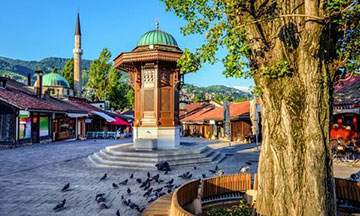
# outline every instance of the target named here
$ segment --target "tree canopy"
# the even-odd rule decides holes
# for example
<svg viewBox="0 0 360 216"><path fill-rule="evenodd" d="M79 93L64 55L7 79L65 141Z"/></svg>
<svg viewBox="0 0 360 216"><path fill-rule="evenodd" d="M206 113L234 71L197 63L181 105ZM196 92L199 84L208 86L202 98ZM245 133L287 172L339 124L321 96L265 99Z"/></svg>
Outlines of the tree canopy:
<svg viewBox="0 0 360 216"><path fill-rule="evenodd" d="M359 73L360 63L360 31L359 27L360 17L360 6L358 0L336 0L324 1L322 5L319 5L323 11L323 15L319 17L308 14L298 14L296 10L305 4L293 5L293 13L289 14L282 14L280 8L283 1L257 0L162 0L165 4L166 10L175 12L175 14L188 22L180 30L184 35L195 34L199 34L204 35L205 40L202 46L198 48L193 54L186 48L184 54L179 62L182 73L198 70L201 66L199 63L207 62L213 64L219 60L225 65L224 75L228 77L251 77L256 70L265 75L274 78L286 75L292 66L291 61L284 57L284 61L277 62L271 65L261 64L261 60L264 56L264 53L279 39L285 42L290 49L298 47L299 39L299 32L296 31L298 27L290 23L279 31L277 35L273 35L270 37L261 32L261 24L272 22L278 19L304 17L311 21L322 23L322 28L331 34L333 43L336 43L336 49L331 58L335 59L332 63L332 70L338 73ZM255 26L260 33L260 38L248 38L247 35L251 30L248 26ZM216 53L221 46L227 50L227 55L222 59L216 58ZM261 42L261 45L255 46L255 42Z"/></svg>
<svg viewBox="0 0 360 216"><path fill-rule="evenodd" d="M72 58L68 60L65 65L63 70L63 74L62 74L63 76L68 82L71 88L75 87L74 86L74 59Z"/></svg>
<svg viewBox="0 0 360 216"><path fill-rule="evenodd" d="M100 101L109 100L111 108L118 109L131 108L133 105L133 100L130 88L128 84L121 82L121 72L113 67L111 60L110 62L111 53L108 49L104 48L101 52L99 58L94 60L91 64L88 76L88 87L93 90L89 93L93 94L93 99Z"/></svg>

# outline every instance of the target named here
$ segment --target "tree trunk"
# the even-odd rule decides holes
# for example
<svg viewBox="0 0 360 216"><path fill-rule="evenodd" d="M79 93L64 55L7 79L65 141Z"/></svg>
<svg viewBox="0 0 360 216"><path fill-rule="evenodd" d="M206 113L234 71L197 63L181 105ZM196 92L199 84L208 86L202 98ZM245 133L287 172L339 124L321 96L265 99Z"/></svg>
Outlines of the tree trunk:
<svg viewBox="0 0 360 216"><path fill-rule="evenodd" d="M320 17L324 15L322 1L308 0L277 0L277 14L302 14L307 16L289 16L247 26L248 37L253 53L257 51L263 51L263 55L253 55L253 60L257 66L254 77L257 88L261 91L260 96L262 111L262 144L258 170L258 194L256 202L256 209L259 215L289 216L287 215L298 216L320 215L327 216L336 215L331 149L329 143L331 107L332 75L330 71L328 59L333 46L329 36L326 32L322 23L309 17ZM285 76L270 77L263 74L264 69L284 60L288 62L291 68ZM280 32L291 25L295 26L295 34L287 34L285 39L280 37ZM264 1L256 2L251 9L255 21L262 18L256 16L256 11Z"/></svg>
<svg viewBox="0 0 360 216"><path fill-rule="evenodd" d="M334 196L334 184L332 176L332 169L331 150L329 144L329 131L330 111L328 87L322 84L322 76L318 61L310 60L309 53L303 54L307 60L298 71L299 75L274 81L266 80L257 81L262 87L263 92L261 96L262 116L262 144L258 170L259 178L259 184L257 202L257 212L263 215L292 215L296 216L305 215L335 215ZM299 77L300 73L306 75L306 79Z"/></svg>

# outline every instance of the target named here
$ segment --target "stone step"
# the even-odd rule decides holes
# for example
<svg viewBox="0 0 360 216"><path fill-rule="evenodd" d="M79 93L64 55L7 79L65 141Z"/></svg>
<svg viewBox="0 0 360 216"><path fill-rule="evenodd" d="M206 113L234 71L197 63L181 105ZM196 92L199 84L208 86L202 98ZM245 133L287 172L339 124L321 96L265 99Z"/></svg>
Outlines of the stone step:
<svg viewBox="0 0 360 216"><path fill-rule="evenodd" d="M218 152L213 149L209 148L204 151L204 152L199 154L191 153L180 155L171 155L155 157L142 157L138 155L130 156L124 156L114 155L113 152L109 152L104 150L94 154L97 154L103 158L105 158L109 160L124 161L122 160L129 161L135 161L152 162L169 161L187 159L192 159L201 158L212 157L212 155L217 153Z"/></svg>
<svg viewBox="0 0 360 216"><path fill-rule="evenodd" d="M162 150L158 152L150 151L139 150L139 151L134 150L132 151L126 151L124 147L126 147L121 145L122 146L110 146L105 148L105 151L109 152L113 155L122 156L128 156L143 157L147 157L151 158L156 157L175 155L186 155L190 153L195 154L199 154L204 152L212 148L205 146L191 150L178 149L176 150Z"/></svg>
<svg viewBox="0 0 360 216"><path fill-rule="evenodd" d="M196 163L203 163L207 162L210 163L216 158L217 158L220 153L216 151L212 150L207 154L195 154L179 156L174 157L174 156L154 158L128 157L130 156L124 157L114 156L110 155L105 152L101 152L95 153L95 156L99 158L104 161L113 162L111 161L118 162L132 162L142 164L151 164L150 166L154 165L159 162L168 161L170 165L176 166L177 165Z"/></svg>
<svg viewBox="0 0 360 216"><path fill-rule="evenodd" d="M214 159L212 162L212 163L217 164L221 163L226 157L226 155L222 153L218 153L220 154L215 158Z"/></svg>
<svg viewBox="0 0 360 216"><path fill-rule="evenodd" d="M95 155L90 155L88 158L90 161L98 167L111 168L138 168L155 170L156 169L155 164L157 163L142 163L138 162L122 161L110 161L105 159L105 160L99 157L98 157L94 154Z"/></svg>
<svg viewBox="0 0 360 216"><path fill-rule="evenodd" d="M99 151L88 157L88 158L94 165L98 167L115 168L129 168L150 169L154 170L157 163L167 161L171 167L184 166L203 165L201 164L219 163L225 158L225 154L220 153L220 151L206 146L202 146L198 148L192 149L180 149L175 151L169 150L160 150L156 152L137 151L129 147L122 148L122 146L112 146Z"/></svg>
<svg viewBox="0 0 360 216"><path fill-rule="evenodd" d="M156 169L155 165L156 163L145 162L133 161L115 161L104 159L95 155L90 155L88 159L98 167L111 168L132 168L149 169L154 170ZM211 159L207 158L197 158L195 159L186 159L173 161L169 161L169 165L172 167L183 166L188 166L204 164L208 164L212 162Z"/></svg>

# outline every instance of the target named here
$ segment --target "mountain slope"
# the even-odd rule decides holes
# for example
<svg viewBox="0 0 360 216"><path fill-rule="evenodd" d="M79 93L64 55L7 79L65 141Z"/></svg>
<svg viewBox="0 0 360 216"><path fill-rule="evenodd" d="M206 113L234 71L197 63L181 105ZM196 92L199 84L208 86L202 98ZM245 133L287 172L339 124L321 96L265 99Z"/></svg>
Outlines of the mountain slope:
<svg viewBox="0 0 360 216"><path fill-rule="evenodd" d="M46 73L50 72L55 66L59 71L62 71L68 59L66 58L51 57L45 58L39 61L26 61L17 59L13 59L4 57L0 57L0 76L6 75L23 82L26 82L27 76L29 73L33 75L35 70L42 70ZM214 85L206 87L200 87L193 85L189 84L185 84L182 88L180 94L180 100L185 101L199 101L211 99L216 101L221 102L225 100L232 101L238 101L245 100L251 97L251 94L237 89L221 85ZM83 74L83 85L85 86L88 79L88 73L86 72L90 68L91 62L90 60L82 60L82 69L85 70ZM128 73L122 73L120 82L128 82Z"/></svg>
<svg viewBox="0 0 360 216"><path fill-rule="evenodd" d="M231 101L241 101L246 100L251 98L251 94L247 92L242 91L238 89L233 88L222 85L215 85L204 87L200 87L190 84L186 84L182 87L180 95L180 100L187 101L192 101L194 102L206 100L214 100L219 102L223 102L224 100Z"/></svg>
<svg viewBox="0 0 360 216"><path fill-rule="evenodd" d="M52 57L41 59L43 60L37 61L28 61L3 57L0 57L0 71L9 71L25 76L29 73L33 75L35 70L42 70L46 73L50 72L55 66L58 70L63 70L65 63L70 59L64 58ZM82 68L87 71L90 67L91 61L89 60L83 60L82 63Z"/></svg>

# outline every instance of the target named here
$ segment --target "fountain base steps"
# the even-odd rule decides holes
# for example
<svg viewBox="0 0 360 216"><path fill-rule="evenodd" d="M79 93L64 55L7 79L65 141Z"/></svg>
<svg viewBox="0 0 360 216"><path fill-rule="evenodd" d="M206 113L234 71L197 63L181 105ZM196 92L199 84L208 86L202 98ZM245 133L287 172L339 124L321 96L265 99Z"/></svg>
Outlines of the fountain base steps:
<svg viewBox="0 0 360 216"><path fill-rule="evenodd" d="M136 150L132 144L120 144L122 145L110 146L87 157L95 166L107 168L128 168L151 169L156 169L155 165L160 162L168 162L171 167L200 165L204 164L219 163L225 158L225 154L220 153L219 151L203 145L186 147L182 146L176 149L156 150L149 151L143 150Z"/></svg>

